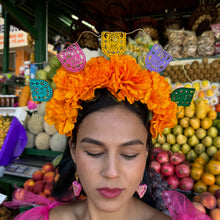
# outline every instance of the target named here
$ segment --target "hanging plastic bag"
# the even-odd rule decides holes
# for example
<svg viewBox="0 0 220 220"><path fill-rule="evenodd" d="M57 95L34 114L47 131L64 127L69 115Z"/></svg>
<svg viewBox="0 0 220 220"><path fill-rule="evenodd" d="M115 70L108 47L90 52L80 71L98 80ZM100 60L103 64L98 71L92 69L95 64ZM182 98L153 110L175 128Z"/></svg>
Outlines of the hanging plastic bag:
<svg viewBox="0 0 220 220"><path fill-rule="evenodd" d="M0 166L6 166L11 162L12 162L18 157L21 155L27 143L27 138L25 129L23 126L16 117L13 117L10 127L5 138L4 142L0 151Z"/></svg>

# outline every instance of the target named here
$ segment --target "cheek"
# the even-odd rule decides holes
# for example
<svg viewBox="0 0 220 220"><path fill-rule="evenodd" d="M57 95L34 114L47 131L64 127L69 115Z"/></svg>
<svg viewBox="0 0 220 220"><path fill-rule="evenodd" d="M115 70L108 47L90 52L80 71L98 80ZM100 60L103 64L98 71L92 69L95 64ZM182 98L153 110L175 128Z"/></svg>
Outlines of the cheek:
<svg viewBox="0 0 220 220"><path fill-rule="evenodd" d="M92 162L91 159L83 152L77 152L76 150L76 164L77 170L79 177L80 180L83 185L87 183L87 182L91 182L91 178L94 179L94 178L97 174L99 166L98 166L96 161L94 164L94 159Z"/></svg>
<svg viewBox="0 0 220 220"><path fill-rule="evenodd" d="M137 185L139 185L143 178L144 172L145 169L147 156L145 155L141 156L143 157L138 158L138 162L133 166L132 166L129 168L132 173L128 173L131 175L129 175L131 179L135 182L136 182ZM128 168L127 169L128 171Z"/></svg>

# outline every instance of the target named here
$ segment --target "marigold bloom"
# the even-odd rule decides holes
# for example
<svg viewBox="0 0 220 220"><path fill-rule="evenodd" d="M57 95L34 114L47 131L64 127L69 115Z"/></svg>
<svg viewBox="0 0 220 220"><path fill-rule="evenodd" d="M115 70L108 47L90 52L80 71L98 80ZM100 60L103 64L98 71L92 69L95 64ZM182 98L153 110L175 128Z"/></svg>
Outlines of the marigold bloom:
<svg viewBox="0 0 220 220"><path fill-rule="evenodd" d="M75 73L70 72L62 67L59 69L54 77L54 82L57 84L52 99L47 103L45 119L49 125L54 124L59 133L70 136L77 120L79 109L83 109L79 102L84 101L91 101L95 96L95 90L105 88L119 101L127 101L131 104L137 101L139 101L147 105L148 109L153 112L153 117L151 121L151 126L150 130L154 139L165 127L173 127L175 123L177 108L176 103L172 102L170 96L170 86L159 73L149 71L141 68L134 58L128 55L121 55L123 56L114 55L109 60L102 57L91 58L86 64L83 70Z"/></svg>

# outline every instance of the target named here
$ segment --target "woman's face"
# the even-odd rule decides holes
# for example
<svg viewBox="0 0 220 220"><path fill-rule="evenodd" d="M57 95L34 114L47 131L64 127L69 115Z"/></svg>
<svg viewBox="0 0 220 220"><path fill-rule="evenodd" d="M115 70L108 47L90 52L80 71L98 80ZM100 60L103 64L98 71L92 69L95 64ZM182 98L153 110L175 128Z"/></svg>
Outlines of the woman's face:
<svg viewBox="0 0 220 220"><path fill-rule="evenodd" d="M98 209L107 212L116 211L129 201L132 197L135 191L142 180L147 158L147 131L142 121L132 112L122 107L117 106L109 109L92 113L85 118L81 124L78 131L76 147L71 149L72 156L76 164L79 178L85 192L86 192L88 201Z"/></svg>

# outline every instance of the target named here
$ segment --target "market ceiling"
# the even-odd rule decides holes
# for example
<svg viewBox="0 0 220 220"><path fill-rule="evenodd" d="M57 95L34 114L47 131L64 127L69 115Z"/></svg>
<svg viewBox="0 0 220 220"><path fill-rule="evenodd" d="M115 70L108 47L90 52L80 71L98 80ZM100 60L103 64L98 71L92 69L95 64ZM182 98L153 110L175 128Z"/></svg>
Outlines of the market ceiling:
<svg viewBox="0 0 220 220"><path fill-rule="evenodd" d="M166 9L172 11L176 10L176 12L184 17L189 17L196 8L198 7L201 0L186 0L182 1L178 0L48 0L48 38L49 42L52 42L55 35L60 34L71 37L71 39L75 37L77 31L80 31L87 27L82 24L82 20L94 25L98 32L99 32L117 27L116 29L123 29L123 24L125 24L129 32L132 28L132 22L136 19L148 16L152 17L158 20L166 16L165 11ZM30 24L35 25L35 8L39 1L37 0L0 0L1 3L8 1L13 4L15 8L23 14ZM23 29L23 24L18 23L16 19L12 18L10 23L19 28ZM74 15L80 19L74 20ZM113 29L108 31L114 31Z"/></svg>

